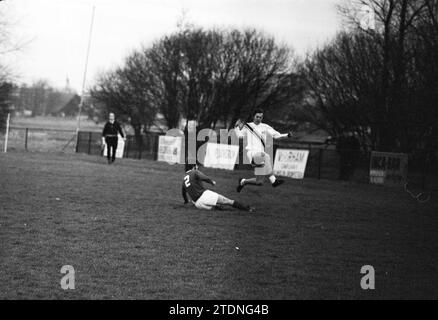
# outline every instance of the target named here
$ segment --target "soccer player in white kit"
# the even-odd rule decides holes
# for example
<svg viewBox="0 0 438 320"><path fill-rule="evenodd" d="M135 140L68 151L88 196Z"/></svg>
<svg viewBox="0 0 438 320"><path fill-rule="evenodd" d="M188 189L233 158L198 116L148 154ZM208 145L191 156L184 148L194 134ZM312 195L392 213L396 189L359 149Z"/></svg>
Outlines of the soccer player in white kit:
<svg viewBox="0 0 438 320"><path fill-rule="evenodd" d="M248 157L255 168L254 172L256 176L255 178L246 179L240 178L236 190L240 193L245 185L251 185L262 186L266 176L274 188L284 183L285 180L277 179L273 173L272 163L270 155L265 152L266 143L268 138L279 139L293 136L291 131L290 133L282 134L275 130L270 126L262 122L264 110L258 109L254 112L253 122L249 123L245 123L239 119L236 123L235 130L238 137L242 137L246 138L247 142L245 149Z"/></svg>

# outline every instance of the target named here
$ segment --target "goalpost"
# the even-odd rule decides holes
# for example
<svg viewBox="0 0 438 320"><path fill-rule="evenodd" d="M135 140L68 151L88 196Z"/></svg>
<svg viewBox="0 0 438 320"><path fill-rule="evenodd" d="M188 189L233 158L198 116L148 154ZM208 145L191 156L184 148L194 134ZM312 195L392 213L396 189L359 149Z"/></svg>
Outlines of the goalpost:
<svg viewBox="0 0 438 320"><path fill-rule="evenodd" d="M78 141L79 133L81 122L81 117L82 109L84 102L84 98L86 82L88 67L88 63L91 45L93 29L95 13L95 6L93 6L92 11L90 26L89 30L88 43L85 60L85 66L84 70L83 77L81 92L81 97L80 102L78 107L77 124L76 131L75 133L65 146L63 147L62 151L64 151L76 137L76 150L78 147Z"/></svg>
<svg viewBox="0 0 438 320"><path fill-rule="evenodd" d="M87 51L86 50L85 66L84 70L83 77L81 92L81 100L80 100L78 113L77 120L77 125L76 134L78 135L80 129L81 119L82 108L84 103L84 98L86 82L87 77L88 65L90 51L92 38L93 29L95 13L95 6L93 6L92 10L92 14L89 32Z"/></svg>

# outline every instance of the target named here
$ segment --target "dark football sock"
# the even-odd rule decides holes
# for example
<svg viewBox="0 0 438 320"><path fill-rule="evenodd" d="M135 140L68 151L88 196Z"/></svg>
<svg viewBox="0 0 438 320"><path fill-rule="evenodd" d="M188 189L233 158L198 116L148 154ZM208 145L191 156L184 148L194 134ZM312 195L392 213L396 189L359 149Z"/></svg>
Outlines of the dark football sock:
<svg viewBox="0 0 438 320"><path fill-rule="evenodd" d="M250 207L249 209L249 206L244 205L238 202L239 201L234 201L233 205L231 205L235 208L246 211L249 211Z"/></svg>

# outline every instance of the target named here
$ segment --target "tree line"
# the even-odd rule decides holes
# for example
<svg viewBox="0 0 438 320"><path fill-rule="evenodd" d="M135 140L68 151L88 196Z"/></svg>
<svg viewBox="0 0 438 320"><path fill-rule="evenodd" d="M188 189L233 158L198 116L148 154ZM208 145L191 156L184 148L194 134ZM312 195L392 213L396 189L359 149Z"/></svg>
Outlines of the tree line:
<svg viewBox="0 0 438 320"><path fill-rule="evenodd" d="M153 126L158 113L162 114L168 128L178 127L180 119L195 119L201 128L231 127L237 118L246 118L256 108L264 108L271 117L286 121L308 121L325 130L335 138L346 131L356 132L363 146L376 150L409 152L417 148L434 148L438 133L438 113L436 105L438 90L438 6L436 0L361 0L339 6L346 27L330 42L298 61L289 47L277 44L273 38L255 30L204 30L200 28L186 28L162 38L150 46L136 50L126 58L121 66L100 76L90 93L102 115L111 110L123 116L133 127L137 135ZM372 11L374 26L364 30L356 13L364 4Z"/></svg>
<svg viewBox="0 0 438 320"><path fill-rule="evenodd" d="M196 120L199 128L231 127L238 118L247 117L250 112L256 108L263 108L277 114L291 102L298 81L293 71L294 66L290 48L276 44L275 39L253 29L240 30L206 30L199 28L185 28L173 34L164 37L149 47L143 47L129 55L121 66L100 76L91 91L94 104L104 113L112 110L129 121L137 135L153 126L157 114L161 114L167 128L178 128L182 119Z"/></svg>
<svg viewBox="0 0 438 320"><path fill-rule="evenodd" d="M358 132L363 144L375 150L410 152L418 148L438 149L438 20L438 0L362 0L356 2L356 6L348 5L341 8L349 23L349 28L339 33L334 40L308 57L301 65L301 73L306 83L308 102L305 107L311 120L335 135L339 135L342 131L351 130ZM371 28L363 29L354 13L355 8L366 5L374 14L375 25Z"/></svg>
<svg viewBox="0 0 438 320"><path fill-rule="evenodd" d="M68 88L59 89L52 86L45 80L39 80L30 85L24 84L18 85L8 79L0 83L0 119L2 119L0 126L4 127L5 120L8 112L12 112L16 115L20 114L34 117L37 116L77 116L80 97L75 91Z"/></svg>
<svg viewBox="0 0 438 320"><path fill-rule="evenodd" d="M44 80L39 80L30 85L23 84L21 85L14 85L12 89L12 94L11 101L15 112L19 112L30 111L32 116L44 116L49 115L56 116L62 114L72 116L77 116L78 107L74 108L65 114L65 112L62 108L66 106L75 95L77 95L75 91L67 87L62 89L56 88L48 84L48 82Z"/></svg>
<svg viewBox="0 0 438 320"><path fill-rule="evenodd" d="M176 31L159 39L150 45L133 50L117 67L99 75L90 90L89 116L103 120L109 112L115 112L120 120L131 125L140 143L142 133L163 125L169 128L182 127L187 120L196 120L199 128L231 128L239 117L246 120L255 108L266 109L267 121L280 123L287 126L294 122L308 122L336 137L347 131L356 133L363 147L375 150L409 152L419 149L438 149L438 46L438 0L357 0L343 2L339 8L345 26L334 38L302 59L297 58L292 48L279 43L272 37L255 29L206 29L190 26L182 26ZM372 26L366 27L358 14L364 6L372 13ZM40 104L35 110L45 113L42 109Z"/></svg>
<svg viewBox="0 0 438 320"><path fill-rule="evenodd" d="M13 67L7 63L7 57L16 53L24 47L26 42L18 36L13 33L11 28L15 23L8 14L8 8L2 2L0 5L0 130L4 129L8 112L21 113L29 112L32 116L47 115L76 115L78 108L78 98L77 93L67 87L62 89L51 86L47 81L42 79L30 84L18 84L16 80L17 75Z"/></svg>

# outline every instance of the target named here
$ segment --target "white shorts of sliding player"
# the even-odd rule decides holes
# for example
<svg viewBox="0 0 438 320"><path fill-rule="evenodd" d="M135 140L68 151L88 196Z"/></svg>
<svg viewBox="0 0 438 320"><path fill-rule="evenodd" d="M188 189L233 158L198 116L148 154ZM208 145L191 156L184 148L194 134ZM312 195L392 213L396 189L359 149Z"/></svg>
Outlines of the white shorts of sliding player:
<svg viewBox="0 0 438 320"><path fill-rule="evenodd" d="M205 190L201 196L195 203L196 208L209 210L213 209L213 207L217 205L219 194L210 190Z"/></svg>

